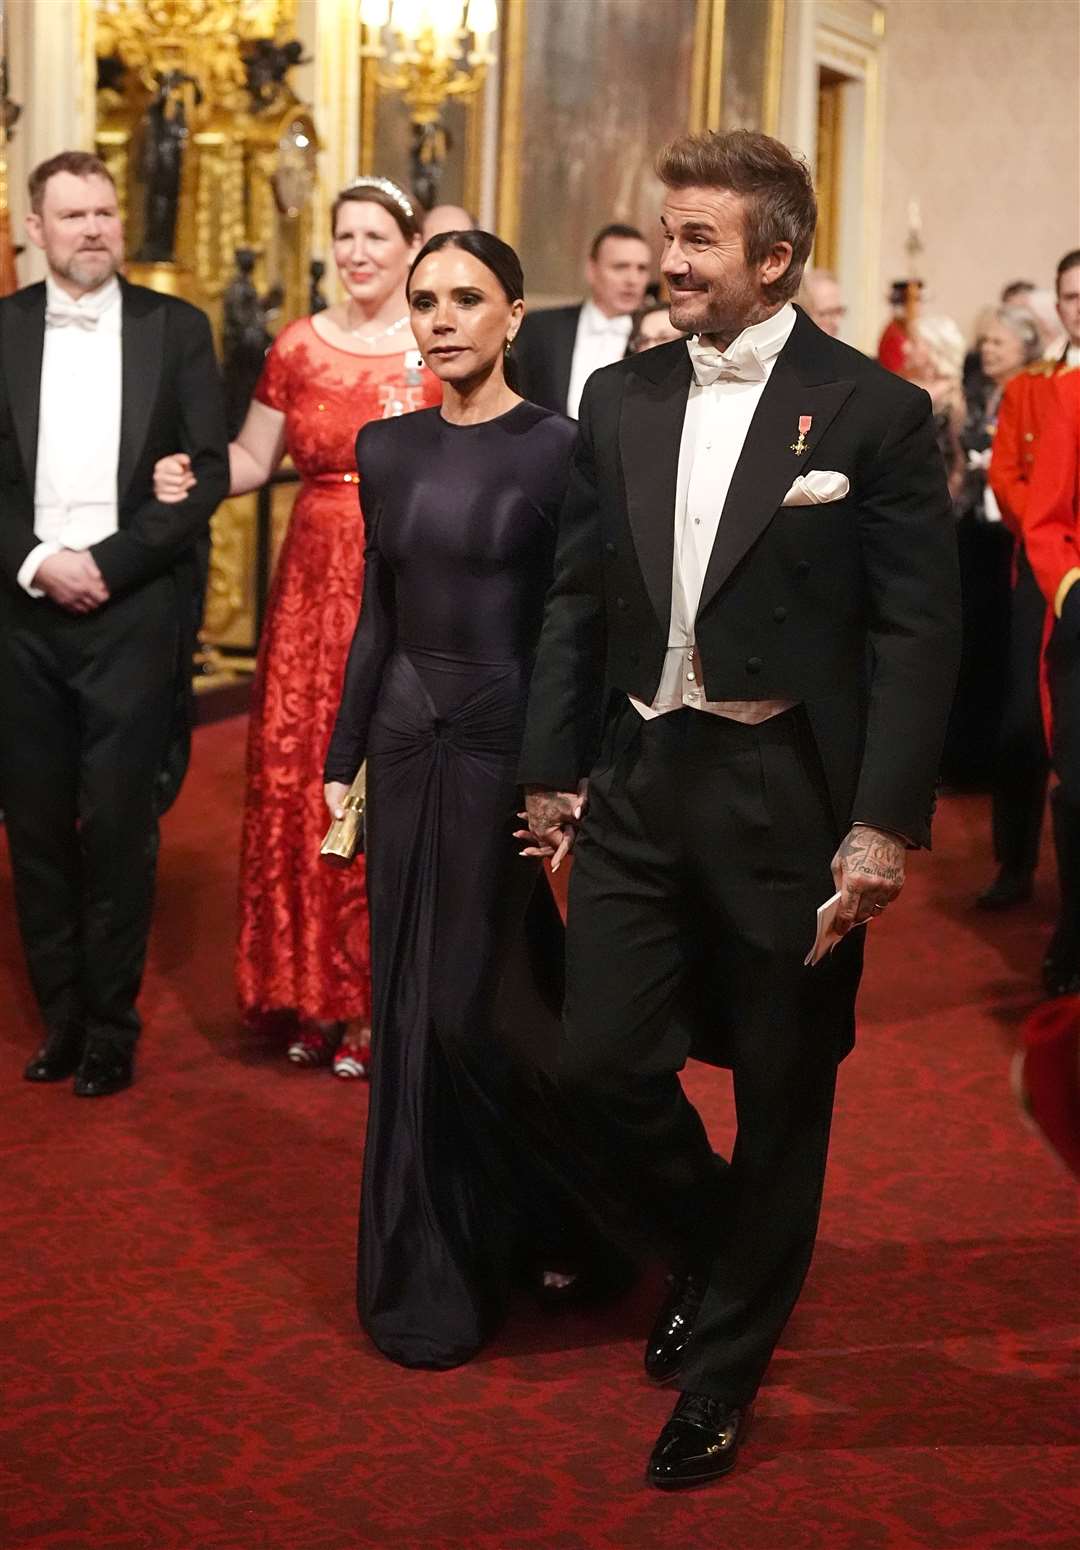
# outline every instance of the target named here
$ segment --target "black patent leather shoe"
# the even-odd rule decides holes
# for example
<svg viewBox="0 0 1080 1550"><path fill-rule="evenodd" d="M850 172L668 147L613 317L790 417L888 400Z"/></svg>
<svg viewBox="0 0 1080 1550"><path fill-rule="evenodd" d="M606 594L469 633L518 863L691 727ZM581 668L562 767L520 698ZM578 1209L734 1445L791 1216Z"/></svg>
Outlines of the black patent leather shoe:
<svg viewBox="0 0 1080 1550"><path fill-rule="evenodd" d="M736 1464L740 1445L746 1435L752 1408L738 1409L709 1396L684 1392L680 1396L670 1418L662 1430L649 1460L646 1477L650 1483L662 1489L674 1490L705 1484L730 1472Z"/></svg>
<svg viewBox="0 0 1080 1550"><path fill-rule="evenodd" d="M978 895L975 902L978 908L989 911L1003 911L1030 901L1033 894L1033 878L1031 873L1003 867L993 882Z"/></svg>
<svg viewBox="0 0 1080 1550"><path fill-rule="evenodd" d="M24 1068L24 1080L37 1083L54 1083L68 1078L76 1071L83 1056L84 1038L80 1032L64 1032L49 1035L41 1047Z"/></svg>
<svg viewBox="0 0 1080 1550"><path fill-rule="evenodd" d="M691 1272L670 1276L668 1293L660 1309L647 1342L644 1360L646 1373L655 1383L669 1382L679 1371L707 1287L707 1279L704 1275Z"/></svg>
<svg viewBox="0 0 1080 1550"><path fill-rule="evenodd" d="M86 1050L75 1077L74 1092L76 1096L90 1098L107 1096L123 1090L130 1086L134 1080L133 1055L130 1051L95 1048L91 1047Z"/></svg>

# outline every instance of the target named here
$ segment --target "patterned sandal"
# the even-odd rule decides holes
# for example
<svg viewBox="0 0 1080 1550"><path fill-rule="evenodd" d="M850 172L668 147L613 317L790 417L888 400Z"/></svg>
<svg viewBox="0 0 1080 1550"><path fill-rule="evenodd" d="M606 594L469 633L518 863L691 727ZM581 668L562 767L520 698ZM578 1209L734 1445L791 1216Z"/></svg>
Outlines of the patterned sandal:
<svg viewBox="0 0 1080 1550"><path fill-rule="evenodd" d="M371 1060L370 1029L360 1029L356 1038L344 1038L333 1057L333 1069L335 1076L348 1080L365 1079L369 1076Z"/></svg>
<svg viewBox="0 0 1080 1550"><path fill-rule="evenodd" d="M343 1034L344 1025L340 1023L304 1023L287 1048L287 1057L293 1064L306 1067L316 1067L330 1065Z"/></svg>

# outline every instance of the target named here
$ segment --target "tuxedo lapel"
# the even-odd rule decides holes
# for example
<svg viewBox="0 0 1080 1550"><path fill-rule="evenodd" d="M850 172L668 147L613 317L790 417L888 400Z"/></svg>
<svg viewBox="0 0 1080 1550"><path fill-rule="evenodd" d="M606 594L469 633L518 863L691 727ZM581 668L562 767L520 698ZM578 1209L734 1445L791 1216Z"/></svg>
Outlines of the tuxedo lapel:
<svg viewBox="0 0 1080 1550"><path fill-rule="evenodd" d="M558 406L560 413L566 413L578 325L582 309L578 307L561 309L558 318L558 333L552 352L552 399Z"/></svg>
<svg viewBox="0 0 1080 1550"><path fill-rule="evenodd" d="M117 478L118 501L122 505L144 445L156 402L164 349L165 308L157 304L152 293L130 287L122 282L123 311L122 320L122 394L121 429Z"/></svg>
<svg viewBox="0 0 1080 1550"><path fill-rule="evenodd" d="M815 446L855 386L852 380L821 380L831 374L815 348L817 331L800 312L787 345L777 360L756 409L732 477L706 573L698 609L701 614L775 516L792 481L809 466ZM797 454L792 448L799 438L799 423L807 418L811 423L804 436L805 448Z"/></svg>
<svg viewBox="0 0 1080 1550"><path fill-rule="evenodd" d="M35 490L42 364L44 344L46 292L41 282L18 293L3 311L3 358L8 400L31 499Z"/></svg>
<svg viewBox="0 0 1080 1550"><path fill-rule="evenodd" d="M618 430L628 517L639 564L656 616L666 634L670 621L676 496L680 447L691 375L690 357L682 341L655 349L638 358L642 368L627 375Z"/></svg>

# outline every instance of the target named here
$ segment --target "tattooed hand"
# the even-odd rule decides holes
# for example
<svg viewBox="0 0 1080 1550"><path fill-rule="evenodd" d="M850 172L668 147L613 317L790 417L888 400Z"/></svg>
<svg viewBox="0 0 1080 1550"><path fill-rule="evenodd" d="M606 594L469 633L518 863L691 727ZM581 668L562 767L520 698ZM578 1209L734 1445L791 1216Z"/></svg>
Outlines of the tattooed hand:
<svg viewBox="0 0 1080 1550"><path fill-rule="evenodd" d="M841 844L832 862L832 872L836 888L842 894L833 925L842 934L876 915L901 892L905 878L905 842L895 834L858 824L853 826Z"/></svg>
<svg viewBox="0 0 1080 1550"><path fill-rule="evenodd" d="M554 873L571 850L587 804L588 782L582 781L576 793L552 791L536 787L526 787L526 812L517 815L529 824L527 829L515 831L515 837L532 842L520 853L525 856L550 857Z"/></svg>

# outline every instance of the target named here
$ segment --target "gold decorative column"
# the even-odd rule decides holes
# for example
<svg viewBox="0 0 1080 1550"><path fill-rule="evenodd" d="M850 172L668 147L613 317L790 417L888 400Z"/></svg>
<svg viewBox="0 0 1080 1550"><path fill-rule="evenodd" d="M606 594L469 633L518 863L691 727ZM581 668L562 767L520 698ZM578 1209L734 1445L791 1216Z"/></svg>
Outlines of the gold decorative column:
<svg viewBox="0 0 1080 1550"><path fill-rule="evenodd" d="M295 37L298 0L94 0L94 47L98 68L96 146L116 180L124 215L132 280L185 297L205 309L220 332L222 296L235 272L237 248L251 248L257 256L253 279L261 292L280 287L283 319L306 311L318 140L312 115L291 89L287 76L303 52ZM210 575L202 635L204 676L221 677L229 667L251 668L256 648L256 502L252 496L225 501L214 518ZM167 226L148 196L148 139L156 130L171 157L172 240L165 255L149 242L153 214L157 244Z"/></svg>

